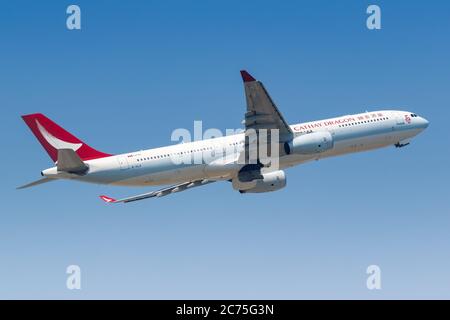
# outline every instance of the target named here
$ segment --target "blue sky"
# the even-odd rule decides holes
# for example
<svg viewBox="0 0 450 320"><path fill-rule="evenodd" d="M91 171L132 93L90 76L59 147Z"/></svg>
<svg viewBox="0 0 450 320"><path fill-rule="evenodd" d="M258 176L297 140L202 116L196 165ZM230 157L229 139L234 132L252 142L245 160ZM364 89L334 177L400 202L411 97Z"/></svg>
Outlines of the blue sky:
<svg viewBox="0 0 450 320"><path fill-rule="evenodd" d="M3 120L1 140L3 172L0 233L0 298L134 298L167 299L262 298L266 299L335 298L379 299L384 298L450 298L450 229L449 180L450 143L448 129L450 90L450 3L443 1L181 1L75 1L82 9L82 31L66 30L66 9L72 2L15 1L2 3L0 14L0 113ZM193 127L193 120L202 120L204 128L238 128L246 110L239 69L246 69L263 82L287 120L294 123L371 110L393 108L413 111L430 120L430 127L405 149L390 148L324 160L287 170L288 187L278 192L255 195L240 195L228 183L214 184L169 197L116 206L104 205L97 195L129 196L147 189L100 186L61 181L21 191L14 187L38 178L41 170L53 164L20 118L21 114L42 112L96 148L114 154L169 144L172 129ZM382 9L382 30L370 32L366 27L366 7L377 3ZM382 268L382 290L372 292L366 288L366 268L373 263ZM77 263L82 269L82 289L71 291L66 288L66 266Z"/></svg>

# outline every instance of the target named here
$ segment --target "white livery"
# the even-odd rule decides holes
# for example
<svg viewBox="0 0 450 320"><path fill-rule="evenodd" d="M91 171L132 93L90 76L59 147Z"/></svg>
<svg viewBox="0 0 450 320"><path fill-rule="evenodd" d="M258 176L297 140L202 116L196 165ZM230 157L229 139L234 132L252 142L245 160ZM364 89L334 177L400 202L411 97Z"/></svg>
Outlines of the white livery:
<svg viewBox="0 0 450 320"><path fill-rule="evenodd" d="M428 127L428 120L409 111L391 110L380 110L303 123L288 125L262 84L245 71L241 71L245 89L247 105L245 116L245 132L227 136L116 155L112 155L95 150L40 113L21 116L55 163L55 166L42 171L43 178L18 188L24 188L59 179L65 179L102 184L125 186L145 186L172 185L158 190L117 200L107 196L99 196L107 203L129 202L154 197L160 197L218 181L229 181L234 189L242 193L254 193L274 191L286 187L286 176L284 169L310 161L345 154L380 148L388 146L403 147L409 144L411 139ZM277 152L277 167L265 165L260 159L258 153L255 159L250 159L252 144L250 133L255 134L259 144L260 134L276 130L276 140L271 139L271 146L275 144Z"/></svg>

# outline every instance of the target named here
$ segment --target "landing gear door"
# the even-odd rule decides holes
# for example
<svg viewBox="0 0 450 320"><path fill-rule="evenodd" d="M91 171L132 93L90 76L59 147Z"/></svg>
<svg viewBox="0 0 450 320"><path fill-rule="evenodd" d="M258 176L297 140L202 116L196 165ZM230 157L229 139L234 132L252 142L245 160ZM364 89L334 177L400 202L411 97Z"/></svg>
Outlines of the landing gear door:
<svg viewBox="0 0 450 320"><path fill-rule="evenodd" d="M129 168L129 164L126 156L119 156L118 158L118 162L120 166L121 171L122 170L125 170Z"/></svg>

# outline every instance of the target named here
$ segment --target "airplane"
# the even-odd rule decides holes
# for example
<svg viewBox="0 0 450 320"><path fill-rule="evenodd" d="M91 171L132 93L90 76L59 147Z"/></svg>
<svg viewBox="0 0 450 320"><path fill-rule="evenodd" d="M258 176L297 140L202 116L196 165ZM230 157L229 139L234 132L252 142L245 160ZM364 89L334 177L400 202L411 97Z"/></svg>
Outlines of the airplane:
<svg viewBox="0 0 450 320"><path fill-rule="evenodd" d="M171 185L158 190L118 199L103 195L99 197L107 203L124 203L168 195L219 181L229 181L234 189L242 193L261 193L279 190L286 186L286 178L285 169L310 161L390 146L400 148L410 144L411 139L428 127L429 123L426 119L412 112L396 110L382 110L342 116L304 123L289 125L269 95L262 82L258 81L245 70L241 70L247 105L244 122L245 130L237 134L115 155L96 150L55 123L44 115L39 113L24 115L23 119L56 165L42 171L42 178L18 188L22 189L61 179L73 180L92 183L122 186L146 186ZM275 132L270 143L278 153L278 166L270 166L262 161L254 146L255 138L259 142L264 131ZM205 161L205 154L214 155L211 161ZM196 156L201 161L179 161L187 158L192 160ZM250 153L257 156L250 159Z"/></svg>

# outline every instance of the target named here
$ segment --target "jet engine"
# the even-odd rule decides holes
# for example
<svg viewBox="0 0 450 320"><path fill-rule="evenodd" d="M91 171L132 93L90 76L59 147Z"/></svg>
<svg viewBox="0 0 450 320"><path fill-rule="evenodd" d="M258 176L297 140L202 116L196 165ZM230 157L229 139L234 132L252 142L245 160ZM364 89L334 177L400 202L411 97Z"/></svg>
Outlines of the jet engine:
<svg viewBox="0 0 450 320"><path fill-rule="evenodd" d="M296 137L292 140L284 144L284 147L286 154L311 154L320 153L332 149L334 145L333 136L327 131L321 131L317 132L314 132L301 135Z"/></svg>
<svg viewBox="0 0 450 320"><path fill-rule="evenodd" d="M267 192L276 191L285 187L286 185L286 179L284 171L280 170L266 173L262 173L259 175L263 178L245 182L241 182L238 177L234 178L232 181L233 188L240 191L242 193L260 193Z"/></svg>

